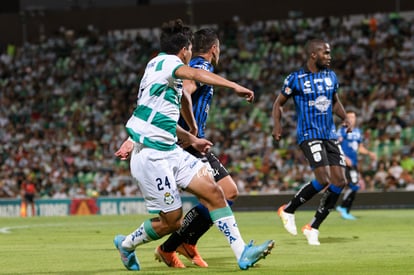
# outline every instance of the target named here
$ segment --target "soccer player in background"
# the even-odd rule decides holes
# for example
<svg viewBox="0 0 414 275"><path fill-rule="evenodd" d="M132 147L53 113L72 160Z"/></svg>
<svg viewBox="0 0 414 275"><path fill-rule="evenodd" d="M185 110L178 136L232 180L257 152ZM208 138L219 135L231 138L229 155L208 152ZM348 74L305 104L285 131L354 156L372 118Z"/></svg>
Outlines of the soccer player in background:
<svg viewBox="0 0 414 275"><path fill-rule="evenodd" d="M279 141L282 137L281 117L283 112L282 108L289 98L293 98L297 115L297 141L314 172L315 178L301 188L287 204L279 207L278 213L286 230L293 235L297 235L294 212L302 205L324 189L323 194L318 208L313 219L301 229L310 245L321 245L318 238L320 225L334 208L342 190L346 183L345 170L345 158L338 140L333 113L343 120L342 124L346 132L352 132L351 124L346 116L346 112L338 96L338 82L336 74L330 69L331 57L331 49L329 44L319 39L314 39L307 42L305 49L307 57L306 62L302 68L289 74L285 80L281 91L275 100L272 112L274 127L272 134L275 140Z"/></svg>
<svg viewBox="0 0 414 275"><path fill-rule="evenodd" d="M356 121L357 117L355 112L347 112L347 116L352 128L353 128L352 132L348 133L342 127L338 129L338 139L345 155L346 167L346 177L348 181L348 187L343 196L341 205L336 208L343 218L349 220L353 220L357 219L349 212L353 204L357 192L360 188L358 184L359 179L358 162L358 153L369 156L374 162L377 158L375 153L368 150L363 143L363 134L360 128L356 127Z"/></svg>
<svg viewBox="0 0 414 275"><path fill-rule="evenodd" d="M176 251L183 255L196 265L202 267L208 267L208 264L201 257L195 245L199 239L213 224L207 209L203 204L199 203L185 215L181 228L175 232L162 244L156 249L156 257L160 260L164 261L169 267L183 267L185 266L177 256L175 252ZM195 68L212 72L214 71L214 66L218 65L220 54L220 42L217 33L212 29L206 28L195 32L193 47L194 56L188 66ZM208 113L212 101L214 90L213 86L190 80L183 80L183 93L191 95L192 109L197 128L194 134L200 138L205 138L205 130ZM220 185L230 206L238 195L237 186L227 170L220 162L218 158L210 151L202 154L191 146L184 149L195 156L210 164L215 181ZM188 126L186 121L181 117L179 121L179 125L186 130L191 131L191 127Z"/></svg>
<svg viewBox="0 0 414 275"><path fill-rule="evenodd" d="M139 87L137 106L126 125L126 130L129 136L128 140L123 143L115 155L121 159L126 159L130 157L130 168L132 176L136 179L144 196L146 206L150 213L157 213L158 216L145 221L135 230L127 235L115 235L114 243L120 254L122 263L128 270L140 270L140 266L135 254L135 249L139 246L162 237L179 229L181 225L182 211L182 205L179 187L195 195L208 208L212 221L227 239L236 258L240 269L247 269L268 254L273 247L275 241L269 240L258 246L254 246L251 242L246 245L237 227L237 223L231 209L226 202L222 189L214 182L209 166L177 145L177 138L183 142L191 144L200 151L205 151L212 145L208 140L198 138L177 125L179 117L182 92L182 79L188 79L211 85L221 86L232 89L239 95L245 97L250 103L254 98L254 93L250 90L210 72L192 68L187 65L192 56L192 46L193 34L190 28L179 19L167 22L162 25L160 41L161 53L149 61Z"/></svg>

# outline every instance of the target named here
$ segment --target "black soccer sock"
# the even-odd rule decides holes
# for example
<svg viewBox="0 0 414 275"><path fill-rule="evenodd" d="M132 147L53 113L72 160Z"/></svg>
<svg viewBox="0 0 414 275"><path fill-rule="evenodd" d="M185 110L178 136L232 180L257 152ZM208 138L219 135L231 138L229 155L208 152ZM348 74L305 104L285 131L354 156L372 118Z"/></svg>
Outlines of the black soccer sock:
<svg viewBox="0 0 414 275"><path fill-rule="evenodd" d="M191 244L195 244L202 235L209 229L212 224L211 218L207 219L204 215L200 213L200 209L197 205L189 211L185 216L182 223L180 229L170 235L170 236L161 246L162 250L166 252L171 252L176 250L178 246L184 242Z"/></svg>
<svg viewBox="0 0 414 275"><path fill-rule="evenodd" d="M186 238L183 242L193 245L195 245L201 237L201 236L205 234L214 223L211 219L210 214L205 206L200 203L195 207L200 215L196 216L194 220L192 221L190 226L186 233ZM233 205L233 201L227 200L227 202L230 207Z"/></svg>
<svg viewBox="0 0 414 275"><path fill-rule="evenodd" d="M210 218L208 221L204 216L198 214L189 226L187 232L185 232L186 238L185 240L184 238L184 242L192 245L196 245L198 241L201 237L203 235L208 231L213 224L213 223Z"/></svg>
<svg viewBox="0 0 414 275"><path fill-rule="evenodd" d="M294 213L298 207L299 207L318 193L325 187L319 183L316 179L315 179L305 185L297 192L292 200L288 203L286 208L283 210L287 213Z"/></svg>
<svg viewBox="0 0 414 275"><path fill-rule="evenodd" d="M349 212L352 206L353 202L355 199L357 191L355 191L351 189L349 189L344 195L343 200L341 206L347 210L347 212Z"/></svg>
<svg viewBox="0 0 414 275"><path fill-rule="evenodd" d="M318 229L323 221L324 221L329 214L332 209L334 209L335 205L339 198L342 188L335 186L331 184L328 188L323 194L320 201L320 204L311 223L310 224L312 228Z"/></svg>
<svg viewBox="0 0 414 275"><path fill-rule="evenodd" d="M184 242L184 236L182 235L182 231L185 230L184 227L186 228L191 221L194 217L194 215L198 215L196 213L195 207L188 212L186 214L184 218L181 226L180 229L172 233L169 237L165 242L161 244L161 249L166 252L171 252L176 251L177 247Z"/></svg>
<svg viewBox="0 0 414 275"><path fill-rule="evenodd" d="M167 252L171 252L176 251L177 247L182 243L183 243L183 237L177 233L177 231L173 233L169 236L169 237L161 246L162 251Z"/></svg>

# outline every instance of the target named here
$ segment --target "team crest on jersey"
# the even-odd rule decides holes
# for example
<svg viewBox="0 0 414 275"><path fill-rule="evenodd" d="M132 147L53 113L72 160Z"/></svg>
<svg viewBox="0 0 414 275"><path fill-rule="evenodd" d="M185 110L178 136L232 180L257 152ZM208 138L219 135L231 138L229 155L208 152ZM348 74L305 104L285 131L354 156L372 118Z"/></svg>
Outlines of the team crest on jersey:
<svg viewBox="0 0 414 275"><path fill-rule="evenodd" d="M171 194L170 192L166 192L164 195L164 202L168 205L170 205L174 203L174 198Z"/></svg>
<svg viewBox="0 0 414 275"><path fill-rule="evenodd" d="M330 85L331 87L333 83L332 82L331 78L324 78L325 84L330 87Z"/></svg>

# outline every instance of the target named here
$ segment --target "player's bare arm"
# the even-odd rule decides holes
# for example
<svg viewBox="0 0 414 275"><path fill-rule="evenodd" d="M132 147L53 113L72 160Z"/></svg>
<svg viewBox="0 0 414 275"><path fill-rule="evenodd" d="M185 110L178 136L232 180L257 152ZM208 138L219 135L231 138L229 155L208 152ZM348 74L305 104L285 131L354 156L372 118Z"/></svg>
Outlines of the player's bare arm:
<svg viewBox="0 0 414 275"><path fill-rule="evenodd" d="M183 87L187 94L191 95L190 96L197 90L197 86L195 81L194 80L190 80L186 79L184 80L183 81Z"/></svg>
<svg viewBox="0 0 414 275"><path fill-rule="evenodd" d="M364 155L368 155L373 161L377 160L377 156L375 152L369 151L361 142L358 148L358 152Z"/></svg>
<svg viewBox="0 0 414 275"><path fill-rule="evenodd" d="M335 114L342 119L342 126L346 128L346 131L347 133L352 132L352 124L349 120L346 113L345 109L342 104L337 93L335 93L333 97L333 110L334 114Z"/></svg>
<svg viewBox="0 0 414 275"><path fill-rule="evenodd" d="M193 80L210 85L223 87L233 89L240 97L244 97L248 102L253 102L254 98L254 93L253 91L242 86L236 83L226 79L218 75L204 70L196 69L192 68L188 66L182 66L175 71L175 75L179 78Z"/></svg>
<svg viewBox="0 0 414 275"><path fill-rule="evenodd" d="M283 106L286 102L288 98L283 95L284 94L279 94L275 101L273 105L272 114L274 125L272 133L273 138L278 142L281 138L282 133L281 120L283 110Z"/></svg>
<svg viewBox="0 0 414 275"><path fill-rule="evenodd" d="M194 135L197 135L198 131L197 123L196 122L192 109L193 107L192 102L191 95L187 90L185 84L184 87L182 96L181 101L181 106L180 113L181 115L184 119L189 127L189 132Z"/></svg>
<svg viewBox="0 0 414 275"><path fill-rule="evenodd" d="M177 126L177 137L179 138L181 147L185 148L191 145L192 146L199 151L203 153L207 152L211 147L213 144L212 142L206 139L204 139L198 138L182 128L178 124Z"/></svg>

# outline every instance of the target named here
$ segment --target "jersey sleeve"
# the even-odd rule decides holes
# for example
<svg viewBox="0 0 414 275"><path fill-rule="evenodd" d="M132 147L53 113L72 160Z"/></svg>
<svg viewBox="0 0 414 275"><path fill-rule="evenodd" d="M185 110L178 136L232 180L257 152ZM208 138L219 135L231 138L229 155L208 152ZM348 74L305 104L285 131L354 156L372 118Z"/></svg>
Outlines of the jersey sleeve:
<svg viewBox="0 0 414 275"><path fill-rule="evenodd" d="M339 83L336 75L335 72L331 71L331 76L333 80L334 84L333 82L334 86L333 84L334 88L334 93L336 93L338 91L339 87Z"/></svg>
<svg viewBox="0 0 414 275"><path fill-rule="evenodd" d="M178 78L175 73L177 69L184 65L184 64L178 57L174 56L175 57L165 59L164 65L166 70L172 72L172 77L176 79Z"/></svg>
<svg viewBox="0 0 414 275"><path fill-rule="evenodd" d="M293 83L294 83L295 75L294 73L290 74L289 74L284 81L281 91L281 95L282 94L287 97L289 97L293 94L294 90Z"/></svg>

